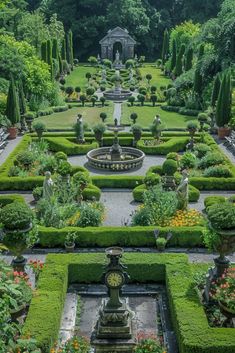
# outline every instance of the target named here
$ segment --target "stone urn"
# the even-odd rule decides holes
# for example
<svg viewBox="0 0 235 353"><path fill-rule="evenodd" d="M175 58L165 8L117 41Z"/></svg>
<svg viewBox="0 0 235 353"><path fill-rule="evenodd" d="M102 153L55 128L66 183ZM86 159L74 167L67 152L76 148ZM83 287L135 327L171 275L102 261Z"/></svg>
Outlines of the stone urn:
<svg viewBox="0 0 235 353"><path fill-rule="evenodd" d="M8 135L9 133L8 139L9 139L11 140L16 138L17 137L18 129L16 127L12 126L8 128Z"/></svg>
<svg viewBox="0 0 235 353"><path fill-rule="evenodd" d="M216 247L217 252L219 253L219 257L214 259L214 261L216 268L216 275L217 277L221 277L226 269L228 269L230 265L230 261L227 257L227 256L235 251L235 228L233 229L228 230L216 229L210 224L209 223L210 228L217 233L220 237L220 242Z"/></svg>
<svg viewBox="0 0 235 353"><path fill-rule="evenodd" d="M218 130L218 135L219 139L224 139L225 137L230 135L231 129L228 127L219 127Z"/></svg>

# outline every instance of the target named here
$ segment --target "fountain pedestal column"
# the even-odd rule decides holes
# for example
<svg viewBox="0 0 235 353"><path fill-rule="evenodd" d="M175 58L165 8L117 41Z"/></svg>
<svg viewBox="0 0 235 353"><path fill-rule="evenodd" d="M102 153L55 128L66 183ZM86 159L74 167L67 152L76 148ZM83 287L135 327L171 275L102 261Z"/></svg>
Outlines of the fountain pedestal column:
<svg viewBox="0 0 235 353"><path fill-rule="evenodd" d="M125 282L128 278L128 276L123 265L119 263L119 259L121 258L123 250L120 248L110 248L106 251L108 259L110 257L110 261L103 276L104 281L109 291L109 298L104 300L99 311L99 317L95 327L91 341L91 343L95 348L95 353L133 353L136 342L136 334L133 322L134 314L130 309L127 302L120 299L120 291Z"/></svg>

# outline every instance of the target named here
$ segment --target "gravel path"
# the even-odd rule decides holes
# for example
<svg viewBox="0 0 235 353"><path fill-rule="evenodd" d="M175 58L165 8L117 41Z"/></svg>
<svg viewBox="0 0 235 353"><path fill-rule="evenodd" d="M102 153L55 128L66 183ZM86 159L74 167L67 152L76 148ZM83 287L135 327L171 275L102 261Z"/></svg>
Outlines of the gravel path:
<svg viewBox="0 0 235 353"><path fill-rule="evenodd" d="M3 151L0 155L0 165L5 162L6 158L7 159L9 155L15 148L19 143L22 140L23 136L18 136L16 139L12 140L8 140L8 141L7 145Z"/></svg>
<svg viewBox="0 0 235 353"><path fill-rule="evenodd" d="M115 101L114 105L113 120L117 119L118 125L122 124L121 123L122 107L122 103L116 103Z"/></svg>
<svg viewBox="0 0 235 353"><path fill-rule="evenodd" d="M130 189L102 189L101 201L104 205L106 209L105 212L106 214L104 222L104 226L122 226L126 224L126 222L130 221L130 216L136 209L139 203L133 201L132 190Z"/></svg>

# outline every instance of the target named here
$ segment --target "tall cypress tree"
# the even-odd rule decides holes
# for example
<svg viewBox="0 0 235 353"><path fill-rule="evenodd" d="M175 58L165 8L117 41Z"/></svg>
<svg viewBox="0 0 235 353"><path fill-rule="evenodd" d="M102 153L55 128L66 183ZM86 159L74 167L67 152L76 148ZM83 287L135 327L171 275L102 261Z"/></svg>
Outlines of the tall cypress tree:
<svg viewBox="0 0 235 353"><path fill-rule="evenodd" d="M182 74L183 70L183 56L185 52L185 46L186 45L182 44L179 51L177 56L176 63L175 67L174 72L176 76L180 76Z"/></svg>
<svg viewBox="0 0 235 353"><path fill-rule="evenodd" d="M59 58L58 43L57 39L54 38L52 44L52 58L58 60Z"/></svg>
<svg viewBox="0 0 235 353"><path fill-rule="evenodd" d="M61 56L62 60L66 60L66 42L65 37L62 42Z"/></svg>
<svg viewBox="0 0 235 353"><path fill-rule="evenodd" d="M63 74L63 64L62 59L60 54L59 57L59 70L60 74Z"/></svg>
<svg viewBox="0 0 235 353"><path fill-rule="evenodd" d="M201 44L199 48L198 59L199 60L203 57L204 53L204 44Z"/></svg>
<svg viewBox="0 0 235 353"><path fill-rule="evenodd" d="M203 89L203 77L202 77L200 69L200 65L197 64L196 71L195 69L194 84L194 92L200 97L202 93ZM199 62L202 58L204 54L204 44L201 44L199 48L198 59Z"/></svg>
<svg viewBox="0 0 235 353"><path fill-rule="evenodd" d="M73 37L71 29L66 35L66 56L67 62L71 65L73 65Z"/></svg>
<svg viewBox="0 0 235 353"><path fill-rule="evenodd" d="M169 33L167 29L165 29L164 34L163 40L162 53L162 65L164 65L167 59L169 48Z"/></svg>
<svg viewBox="0 0 235 353"><path fill-rule="evenodd" d="M231 115L231 77L230 73L225 73L223 76L222 81L220 87L217 103L216 110L216 122L218 127L224 127L229 122Z"/></svg>
<svg viewBox="0 0 235 353"><path fill-rule="evenodd" d="M45 62L47 62L47 42L42 42L41 47L41 59Z"/></svg>
<svg viewBox="0 0 235 353"><path fill-rule="evenodd" d="M189 71L192 67L193 59L193 48L191 47L187 50L186 54L185 63L185 71Z"/></svg>
<svg viewBox="0 0 235 353"><path fill-rule="evenodd" d="M217 74L214 80L213 88L212 92L211 101L211 105L214 109L215 108L217 99L218 99L220 88L221 83L220 76L221 75Z"/></svg>
<svg viewBox="0 0 235 353"><path fill-rule="evenodd" d="M47 40L47 61L48 65L52 66L52 49L51 40Z"/></svg>
<svg viewBox="0 0 235 353"><path fill-rule="evenodd" d="M20 118L19 99L18 95L13 77L11 77L10 84L8 92L6 110L6 114L7 118L11 121L13 127L14 126L20 121Z"/></svg>
<svg viewBox="0 0 235 353"><path fill-rule="evenodd" d="M171 68L170 66L171 71L173 71L175 67L176 63L177 51L177 47L175 39L174 38L172 45L172 51L171 64Z"/></svg>
<svg viewBox="0 0 235 353"><path fill-rule="evenodd" d="M24 93L22 81L20 81L18 86L19 98L19 107L21 116L25 114L27 110L27 107Z"/></svg>

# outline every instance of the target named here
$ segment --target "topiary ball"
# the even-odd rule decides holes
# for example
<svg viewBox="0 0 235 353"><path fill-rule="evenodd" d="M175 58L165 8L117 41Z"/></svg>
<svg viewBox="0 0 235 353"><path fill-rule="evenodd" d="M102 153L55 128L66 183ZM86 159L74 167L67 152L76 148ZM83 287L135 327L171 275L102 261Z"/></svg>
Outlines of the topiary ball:
<svg viewBox="0 0 235 353"><path fill-rule="evenodd" d="M0 214L0 223L2 223L5 229L10 230L22 230L28 228L32 222L33 218L33 213L29 206L21 202L14 202L12 203L7 205L1 209Z"/></svg>
<svg viewBox="0 0 235 353"><path fill-rule="evenodd" d="M163 173L164 174L168 176L173 176L174 174L177 170L178 166L177 167L177 162L171 159L169 159L164 162L162 167Z"/></svg>

